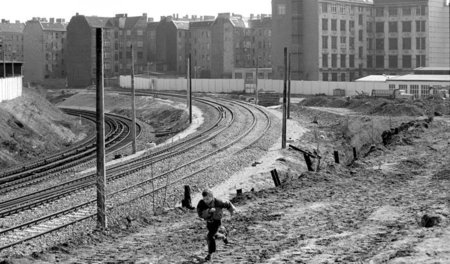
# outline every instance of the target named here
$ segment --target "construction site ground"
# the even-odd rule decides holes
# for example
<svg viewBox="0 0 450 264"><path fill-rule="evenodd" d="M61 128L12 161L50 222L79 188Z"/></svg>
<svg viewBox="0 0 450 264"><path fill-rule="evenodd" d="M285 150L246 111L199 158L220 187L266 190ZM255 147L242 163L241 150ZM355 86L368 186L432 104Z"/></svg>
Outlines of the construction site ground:
<svg viewBox="0 0 450 264"><path fill-rule="evenodd" d="M450 230L449 226L450 202L450 171L448 163L450 138L448 108L445 101L438 99L411 102L364 98L335 98L316 96L292 105L287 128L287 149L281 149L281 140L269 150L265 156L251 164L241 173L213 189L217 197L231 199L238 211L233 217L226 216L223 222L229 233L230 244L226 245L218 241L218 250L210 263L450 263ZM5 259L2 263L203 263L207 252L205 237L207 231L205 224L194 211L183 208L175 208L142 218L134 219L124 226L91 234L83 240L71 241L27 257ZM315 171L307 171L303 154L290 148L289 144L321 156L319 167L317 159L313 159ZM270 175L271 169L277 169L282 185L275 188ZM281 118L281 108L269 110ZM242 195L231 195L237 188L244 190ZM335 150L339 152L340 164L335 163ZM387 139L385 131L397 131ZM194 206L199 198L197 193L194 199ZM356 151L357 159L353 157L353 147Z"/></svg>

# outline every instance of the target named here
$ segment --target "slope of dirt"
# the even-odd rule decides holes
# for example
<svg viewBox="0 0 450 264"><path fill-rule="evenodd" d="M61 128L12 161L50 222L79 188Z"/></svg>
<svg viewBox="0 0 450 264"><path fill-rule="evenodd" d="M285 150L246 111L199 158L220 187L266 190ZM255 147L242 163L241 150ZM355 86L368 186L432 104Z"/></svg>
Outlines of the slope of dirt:
<svg viewBox="0 0 450 264"><path fill-rule="evenodd" d="M313 96L305 98L299 105L310 106L333 107L346 108L365 114L371 115L394 116L419 116L430 115L434 117L435 113L439 115L446 114L450 114L450 103L440 98L432 98L428 100L424 99L411 101L405 100L396 100L384 98L378 98L366 97L362 98L354 97L349 97L345 98L341 97L319 96Z"/></svg>
<svg viewBox="0 0 450 264"><path fill-rule="evenodd" d="M285 150L275 163L283 182L282 186L252 192L248 191L232 200L239 210L233 218L226 216L224 223L229 232L231 243L227 246L218 241L218 251L211 263L450 263L450 226L450 179L448 166L450 138L450 119L437 117L429 125L414 125L396 135L388 145L382 145L381 132L401 125L416 117L379 117L375 120L366 116L342 116L295 106L291 118L307 130L301 138L292 140L290 144L309 150L317 149L322 158L319 172L304 172L303 156L297 152ZM157 215L149 215L126 224L121 228L103 233L93 233L82 247L78 241L72 241L43 252L37 252L28 258L6 260L13 263L202 263L206 252L205 236L206 232L205 223L198 218L195 212L180 208L176 208ZM342 155L340 164L334 164L333 153L337 149ZM358 145L358 159L354 161L350 149Z"/></svg>
<svg viewBox="0 0 450 264"><path fill-rule="evenodd" d="M65 114L61 111L52 105L43 97L39 93L32 89L23 89L23 96L12 100L0 102L0 168L4 169L35 159L43 157L58 150L70 146L76 142L86 137L92 127L80 125L77 119Z"/></svg>

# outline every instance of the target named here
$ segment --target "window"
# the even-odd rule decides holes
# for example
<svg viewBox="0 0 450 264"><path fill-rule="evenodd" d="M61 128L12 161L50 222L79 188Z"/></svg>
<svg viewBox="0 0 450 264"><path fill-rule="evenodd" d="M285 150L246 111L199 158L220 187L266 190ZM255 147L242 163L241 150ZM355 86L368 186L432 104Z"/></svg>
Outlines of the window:
<svg viewBox="0 0 450 264"><path fill-rule="evenodd" d="M403 21L402 24L402 32L411 32L411 21Z"/></svg>
<svg viewBox="0 0 450 264"><path fill-rule="evenodd" d="M337 77L339 75L336 73L332 73L332 81L337 81Z"/></svg>
<svg viewBox="0 0 450 264"><path fill-rule="evenodd" d="M335 19L331 19L331 30L333 31L337 31L337 20Z"/></svg>
<svg viewBox="0 0 450 264"><path fill-rule="evenodd" d="M340 23L340 31L346 31L346 20L341 20Z"/></svg>
<svg viewBox="0 0 450 264"><path fill-rule="evenodd" d="M354 68L355 66L355 56L353 55L349 55L349 66L350 68Z"/></svg>
<svg viewBox="0 0 450 264"><path fill-rule="evenodd" d="M341 68L345 68L346 66L346 56L345 54L341 54L340 59L341 64Z"/></svg>
<svg viewBox="0 0 450 264"><path fill-rule="evenodd" d="M138 48L142 48L143 46L143 41L137 41L137 46Z"/></svg>
<svg viewBox="0 0 450 264"><path fill-rule="evenodd" d="M384 22L376 22L376 33L384 33Z"/></svg>
<svg viewBox="0 0 450 264"><path fill-rule="evenodd" d="M322 36L322 48L324 49L328 49L328 36Z"/></svg>
<svg viewBox="0 0 450 264"><path fill-rule="evenodd" d="M341 73L341 81L346 81L346 74L345 73Z"/></svg>
<svg viewBox="0 0 450 264"><path fill-rule="evenodd" d="M328 31L328 19L324 19L326 18L322 19L322 30L326 31L327 29Z"/></svg>
<svg viewBox="0 0 450 264"><path fill-rule="evenodd" d="M349 39L349 45L350 49L354 49L355 47L355 38L351 37Z"/></svg>
<svg viewBox="0 0 450 264"><path fill-rule="evenodd" d="M425 32L425 25L426 21L416 21L416 32Z"/></svg>
<svg viewBox="0 0 450 264"><path fill-rule="evenodd" d="M328 68L328 54L322 54L322 67L324 68Z"/></svg>
<svg viewBox="0 0 450 264"><path fill-rule="evenodd" d="M396 69L398 66L398 56L394 55L389 55L389 68L394 69Z"/></svg>
<svg viewBox="0 0 450 264"><path fill-rule="evenodd" d="M363 47L359 47L358 50L358 58L362 59L363 57Z"/></svg>
<svg viewBox="0 0 450 264"><path fill-rule="evenodd" d="M278 7L278 15L285 15L286 13L286 5L284 4L279 4Z"/></svg>
<svg viewBox="0 0 450 264"><path fill-rule="evenodd" d="M367 46L368 50L373 50L373 40L369 38L367 38Z"/></svg>
<svg viewBox="0 0 450 264"><path fill-rule="evenodd" d="M411 55L403 55L402 58L402 68L407 69L411 68L412 66L412 62L411 64L412 59Z"/></svg>
<svg viewBox="0 0 450 264"><path fill-rule="evenodd" d="M402 15L405 16L411 16L411 8L409 7L405 7L403 8L402 9Z"/></svg>
<svg viewBox="0 0 450 264"><path fill-rule="evenodd" d="M367 67L369 68L373 68L373 56L367 56Z"/></svg>
<svg viewBox="0 0 450 264"><path fill-rule="evenodd" d="M417 7L416 10L416 16L425 16L426 10L425 11L426 7L424 6L419 6L421 7Z"/></svg>
<svg viewBox="0 0 450 264"><path fill-rule="evenodd" d="M137 58L139 59L143 59L143 52L142 51L138 51L137 54Z"/></svg>
<svg viewBox="0 0 450 264"><path fill-rule="evenodd" d="M139 36L143 36L143 30L137 30L137 35Z"/></svg>
<svg viewBox="0 0 450 264"><path fill-rule="evenodd" d="M355 22L353 21L349 21L349 27L350 31L353 31L355 27Z"/></svg>
<svg viewBox="0 0 450 264"><path fill-rule="evenodd" d="M403 42L402 47L404 50L411 50L411 38L403 38Z"/></svg>
<svg viewBox="0 0 450 264"><path fill-rule="evenodd" d="M358 19L358 25L360 25L360 27L363 23L363 15L361 14L359 14Z"/></svg>
<svg viewBox="0 0 450 264"><path fill-rule="evenodd" d="M376 63L375 67L378 68L384 68L384 56L382 55L377 55L376 58L375 65Z"/></svg>
<svg viewBox="0 0 450 264"><path fill-rule="evenodd" d="M131 30L127 30L126 33L127 36L130 36L131 34Z"/></svg>
<svg viewBox="0 0 450 264"><path fill-rule="evenodd" d="M340 43L345 45L346 43L346 38L347 37L343 36L341 37L340 38Z"/></svg>
<svg viewBox="0 0 450 264"><path fill-rule="evenodd" d="M376 41L376 50L384 50L384 39L382 38L377 38Z"/></svg>
<svg viewBox="0 0 450 264"><path fill-rule="evenodd" d="M389 38L389 50L398 50L398 39L396 38Z"/></svg>
<svg viewBox="0 0 450 264"><path fill-rule="evenodd" d="M380 7L377 7L375 10L376 17L383 17L384 15L384 8Z"/></svg>
<svg viewBox="0 0 450 264"><path fill-rule="evenodd" d="M359 32L358 37L359 41L363 41L363 30L359 30L358 34Z"/></svg>
<svg viewBox="0 0 450 264"><path fill-rule="evenodd" d="M389 31L390 33L394 33L398 32L398 25L397 27L398 23L395 21L393 22L389 22Z"/></svg>
<svg viewBox="0 0 450 264"><path fill-rule="evenodd" d="M337 9L336 4L332 4L331 7L331 13L336 14L337 13Z"/></svg>
<svg viewBox="0 0 450 264"><path fill-rule="evenodd" d="M238 72L240 73L236 72L235 75L235 79L242 79L242 73Z"/></svg>
<svg viewBox="0 0 450 264"><path fill-rule="evenodd" d="M322 73L322 80L324 81L328 81L328 73Z"/></svg>
<svg viewBox="0 0 450 264"><path fill-rule="evenodd" d="M368 22L366 23L367 31L368 33L372 33L373 31L373 27L372 29L373 23L372 22Z"/></svg>
<svg viewBox="0 0 450 264"><path fill-rule="evenodd" d="M332 36L331 39L332 43L331 44L331 48L333 49L337 49L337 38L336 36Z"/></svg>
<svg viewBox="0 0 450 264"><path fill-rule="evenodd" d="M332 68L337 68L337 54L332 54L332 58L331 56L332 62Z"/></svg>
<svg viewBox="0 0 450 264"><path fill-rule="evenodd" d="M417 39L416 37L416 49L419 50L425 50L426 48L426 40L427 39L418 37Z"/></svg>
<svg viewBox="0 0 450 264"><path fill-rule="evenodd" d="M389 7L388 11L388 15L392 17L396 16L398 15L397 10L397 8L395 7Z"/></svg>

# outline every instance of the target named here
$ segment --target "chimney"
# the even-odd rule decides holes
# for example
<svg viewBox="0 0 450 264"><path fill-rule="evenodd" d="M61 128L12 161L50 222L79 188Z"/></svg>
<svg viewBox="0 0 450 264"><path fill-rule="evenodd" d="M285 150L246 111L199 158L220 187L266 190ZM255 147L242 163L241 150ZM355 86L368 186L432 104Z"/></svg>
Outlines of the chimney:
<svg viewBox="0 0 450 264"><path fill-rule="evenodd" d="M147 20L147 22L154 22L154 18L152 17L148 17Z"/></svg>
<svg viewBox="0 0 450 264"><path fill-rule="evenodd" d="M250 20L253 20L254 16L254 14L250 14Z"/></svg>
<svg viewBox="0 0 450 264"><path fill-rule="evenodd" d="M49 18L50 22L50 24L54 24L55 20L54 18Z"/></svg>
<svg viewBox="0 0 450 264"><path fill-rule="evenodd" d="M147 17L147 13L143 13L142 15L143 17Z"/></svg>
<svg viewBox="0 0 450 264"><path fill-rule="evenodd" d="M79 16L79 13L77 11L76 16Z"/></svg>

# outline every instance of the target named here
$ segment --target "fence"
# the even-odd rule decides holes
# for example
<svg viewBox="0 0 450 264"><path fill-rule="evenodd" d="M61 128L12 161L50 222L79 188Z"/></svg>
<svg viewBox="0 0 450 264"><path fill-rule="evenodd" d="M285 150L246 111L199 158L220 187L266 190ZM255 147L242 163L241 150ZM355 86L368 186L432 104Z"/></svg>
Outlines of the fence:
<svg viewBox="0 0 450 264"><path fill-rule="evenodd" d="M388 84L383 82L334 82L312 81L291 81L291 94L303 94L307 95L320 94L333 95L333 90L338 89L345 90L345 95L350 96L363 92L369 95L373 89L384 89L388 90ZM245 90L244 79L192 79L192 86L193 92L213 92L217 93L244 92ZM149 78L135 77L135 89L141 89L164 90L186 90L187 84L187 79L153 79ZM270 92L283 93L283 80L276 80L258 79L258 90L261 92ZM120 87L127 88L131 87L131 76L120 76Z"/></svg>
<svg viewBox="0 0 450 264"><path fill-rule="evenodd" d="M0 78L0 102L7 100L9 100L22 96L22 76L18 76L20 77L14 77Z"/></svg>

